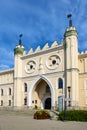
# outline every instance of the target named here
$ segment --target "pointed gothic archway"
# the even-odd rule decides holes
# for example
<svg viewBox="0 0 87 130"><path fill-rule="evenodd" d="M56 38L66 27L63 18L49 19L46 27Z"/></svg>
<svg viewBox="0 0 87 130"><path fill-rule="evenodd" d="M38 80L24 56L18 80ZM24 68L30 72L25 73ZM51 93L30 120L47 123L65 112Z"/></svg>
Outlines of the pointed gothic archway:
<svg viewBox="0 0 87 130"><path fill-rule="evenodd" d="M46 77L42 76L37 77L36 81L35 80L31 87L30 87L30 90L29 90L29 101L28 101L28 106L31 107L33 106L32 101L33 100L33 90L35 89L36 91L38 91L37 87L40 82L43 81L45 84L49 86L50 89L50 94L48 94L48 96L51 98L51 108L54 108L55 107L55 92L54 92L54 89L51 83ZM40 95L38 95L40 100L39 102L41 102L42 104L41 104L41 109L44 109L45 108L44 102L43 101L45 101L45 100L43 100L43 98L47 97L47 94L44 93L42 93L43 94L43 97L40 97ZM41 89L41 88L40 88ZM43 101L42 100L43 100Z"/></svg>

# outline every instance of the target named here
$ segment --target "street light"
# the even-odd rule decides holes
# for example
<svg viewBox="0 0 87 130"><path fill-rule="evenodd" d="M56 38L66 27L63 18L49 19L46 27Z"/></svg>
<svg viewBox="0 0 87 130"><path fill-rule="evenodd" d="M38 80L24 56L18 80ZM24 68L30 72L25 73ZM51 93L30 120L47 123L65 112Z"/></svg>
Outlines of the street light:
<svg viewBox="0 0 87 130"><path fill-rule="evenodd" d="M70 101L71 103L70 98L70 92L71 88L72 87L68 86L68 90L69 96L69 104L68 105L70 108L71 104Z"/></svg>

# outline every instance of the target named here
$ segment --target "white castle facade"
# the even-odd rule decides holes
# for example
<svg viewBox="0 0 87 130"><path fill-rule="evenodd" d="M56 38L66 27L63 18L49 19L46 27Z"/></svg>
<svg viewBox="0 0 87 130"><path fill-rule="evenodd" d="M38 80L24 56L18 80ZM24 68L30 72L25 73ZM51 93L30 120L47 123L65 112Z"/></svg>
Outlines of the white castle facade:
<svg viewBox="0 0 87 130"><path fill-rule="evenodd" d="M87 109L87 52L83 53L84 52L80 53L78 51L78 35L75 27L70 26L66 29L64 34L64 38L61 44L58 45L56 41L52 43L51 47L49 47L48 42L41 50L39 46L33 53L33 49L30 49L30 50L26 55L25 50L23 45L19 43L14 50L14 67L15 68L2 71L0 71L0 108L4 108L25 109L31 109L35 108L48 109L55 109L57 108L61 110L64 109L64 105L66 101L66 105L67 109Z"/></svg>

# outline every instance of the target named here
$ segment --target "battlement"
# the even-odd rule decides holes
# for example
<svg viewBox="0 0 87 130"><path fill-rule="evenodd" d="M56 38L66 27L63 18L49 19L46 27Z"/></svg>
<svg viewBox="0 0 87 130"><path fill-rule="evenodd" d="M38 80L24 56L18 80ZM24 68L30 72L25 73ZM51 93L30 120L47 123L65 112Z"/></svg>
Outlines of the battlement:
<svg viewBox="0 0 87 130"><path fill-rule="evenodd" d="M39 53L40 51L40 53L46 51L57 48L61 49L59 48L63 47L63 42L60 44L59 45L57 41L54 41L50 47L48 43L47 42L41 50L41 47L39 45L35 50L35 52L32 47L28 52L24 51L23 56L27 56L33 54Z"/></svg>
<svg viewBox="0 0 87 130"><path fill-rule="evenodd" d="M87 57L87 49L86 51L78 52L78 57L81 58Z"/></svg>

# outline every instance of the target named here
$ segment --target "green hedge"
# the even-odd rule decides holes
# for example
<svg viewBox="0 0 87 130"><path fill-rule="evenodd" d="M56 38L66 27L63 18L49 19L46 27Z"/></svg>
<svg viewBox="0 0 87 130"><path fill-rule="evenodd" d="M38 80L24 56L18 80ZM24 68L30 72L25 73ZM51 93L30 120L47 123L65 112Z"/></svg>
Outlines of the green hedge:
<svg viewBox="0 0 87 130"><path fill-rule="evenodd" d="M86 121L87 123L87 111L85 110L68 110L70 111L66 111L66 120L69 121ZM64 111L60 113L58 119L63 121L64 119Z"/></svg>

